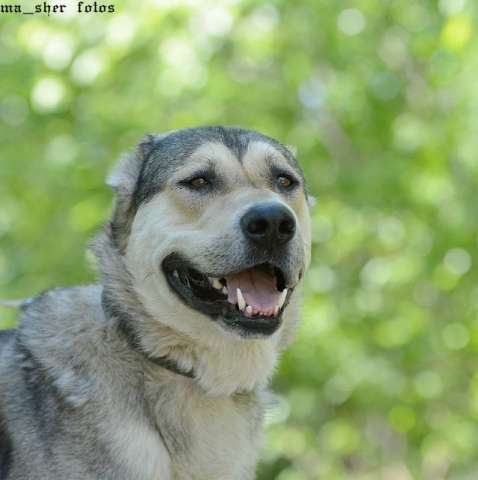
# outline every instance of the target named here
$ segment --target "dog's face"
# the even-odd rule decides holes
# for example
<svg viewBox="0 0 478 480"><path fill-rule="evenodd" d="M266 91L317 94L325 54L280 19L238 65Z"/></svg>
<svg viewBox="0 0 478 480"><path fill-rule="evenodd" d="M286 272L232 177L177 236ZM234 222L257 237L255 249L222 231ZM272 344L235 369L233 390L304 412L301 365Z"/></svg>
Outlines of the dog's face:
<svg viewBox="0 0 478 480"><path fill-rule="evenodd" d="M125 229L128 237L124 246L127 265L134 279L134 286L149 313L170 326L184 332L213 330L246 338L269 337L281 327L289 301L309 262L310 250L310 233L307 197L303 175L292 153L278 142L252 131L228 128L205 127L196 129L179 130L163 136L151 137L141 145L134 185L129 178L130 205L114 217L113 228L119 238ZM120 181L128 175L120 169L113 177L112 183L119 189L128 190Z"/></svg>

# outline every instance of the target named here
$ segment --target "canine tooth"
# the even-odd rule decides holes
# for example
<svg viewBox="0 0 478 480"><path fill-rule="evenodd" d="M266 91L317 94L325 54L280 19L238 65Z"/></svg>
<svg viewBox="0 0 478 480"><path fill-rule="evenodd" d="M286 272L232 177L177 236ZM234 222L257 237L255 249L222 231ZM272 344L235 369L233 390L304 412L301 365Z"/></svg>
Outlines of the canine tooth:
<svg viewBox="0 0 478 480"><path fill-rule="evenodd" d="M220 290L222 289L222 285L218 278L212 278L212 284L214 288Z"/></svg>
<svg viewBox="0 0 478 480"><path fill-rule="evenodd" d="M228 291L227 287L224 286L222 289L222 293L226 295L228 295Z"/></svg>
<svg viewBox="0 0 478 480"><path fill-rule="evenodd" d="M280 309L279 306L276 306L274 310L274 316L277 316L279 312Z"/></svg>
<svg viewBox="0 0 478 480"><path fill-rule="evenodd" d="M245 309L246 305L246 303L240 288L237 288L236 293L237 291L237 298L239 310L243 311Z"/></svg>
<svg viewBox="0 0 478 480"><path fill-rule="evenodd" d="M283 307L285 300L287 295L288 289L284 289L281 293L281 295L279 299L279 301L277 305L279 308L279 309Z"/></svg>
<svg viewBox="0 0 478 480"><path fill-rule="evenodd" d="M246 309L245 310L247 314L252 315L253 310L251 305L247 305Z"/></svg>
<svg viewBox="0 0 478 480"><path fill-rule="evenodd" d="M179 278L179 275L177 270L174 270L173 272L173 276L176 276L174 277Z"/></svg>

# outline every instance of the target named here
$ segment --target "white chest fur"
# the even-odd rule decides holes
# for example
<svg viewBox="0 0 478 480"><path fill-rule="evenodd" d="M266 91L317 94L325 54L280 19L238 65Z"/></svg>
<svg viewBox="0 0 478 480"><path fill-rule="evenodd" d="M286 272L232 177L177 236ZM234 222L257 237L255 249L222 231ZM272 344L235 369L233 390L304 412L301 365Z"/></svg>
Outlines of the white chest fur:
<svg viewBox="0 0 478 480"><path fill-rule="evenodd" d="M152 384L149 388L149 398L154 400L152 405L158 428L170 454L171 468L171 480L250 480L254 478L255 467L260 440L261 406L257 396L253 394L240 394L233 396L208 396L188 379L175 380L175 389L171 384L165 389Z"/></svg>
<svg viewBox="0 0 478 480"><path fill-rule="evenodd" d="M144 480L172 480L170 455L169 454L159 434L140 420L140 421L124 418L117 418L115 423L118 427L115 432L112 444L117 461L121 464L121 470L126 473L127 478L134 478Z"/></svg>

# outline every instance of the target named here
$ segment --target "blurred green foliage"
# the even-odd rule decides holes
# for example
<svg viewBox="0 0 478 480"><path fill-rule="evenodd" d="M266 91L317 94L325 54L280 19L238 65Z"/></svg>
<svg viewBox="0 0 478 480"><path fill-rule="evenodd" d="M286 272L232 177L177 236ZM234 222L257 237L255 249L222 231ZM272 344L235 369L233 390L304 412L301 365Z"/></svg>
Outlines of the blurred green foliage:
<svg viewBox="0 0 478 480"><path fill-rule="evenodd" d="M478 274L473 266L477 260L478 97L475 90L478 72L477 9L474 0L373 0L341 1L171 0L116 3L116 13L39 16L0 15L0 298L26 297L53 286L90 282L94 277L83 248L108 214L111 196L102 179L122 151L129 149L147 132L204 124L232 124L254 128L297 147L312 193L318 196L313 212L313 263L305 285L303 322L294 345L285 355L274 383L281 400L268 417L267 445L259 472L259 480L352 479L476 479L478 475ZM0 328L15 324L11 312L1 311Z"/></svg>

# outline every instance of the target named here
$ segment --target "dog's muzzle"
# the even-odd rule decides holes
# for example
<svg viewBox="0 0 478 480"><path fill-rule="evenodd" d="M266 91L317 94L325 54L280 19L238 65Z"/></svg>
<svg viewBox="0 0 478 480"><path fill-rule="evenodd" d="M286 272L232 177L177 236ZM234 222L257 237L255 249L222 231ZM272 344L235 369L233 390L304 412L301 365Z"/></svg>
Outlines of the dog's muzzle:
<svg viewBox="0 0 478 480"><path fill-rule="evenodd" d="M284 204L277 202L263 202L250 207L240 218L238 234L243 236L244 253L240 256L230 253L231 261L229 266L224 258L228 251L220 255L221 262L212 262L208 270L199 267L194 257L185 257L177 252L168 255L162 262L162 269L171 289L186 305L202 313L245 336L265 336L274 333L280 326L283 312L289 301L292 292L298 280L297 270L301 266L293 264L289 244L296 234L296 222L293 214Z"/></svg>

